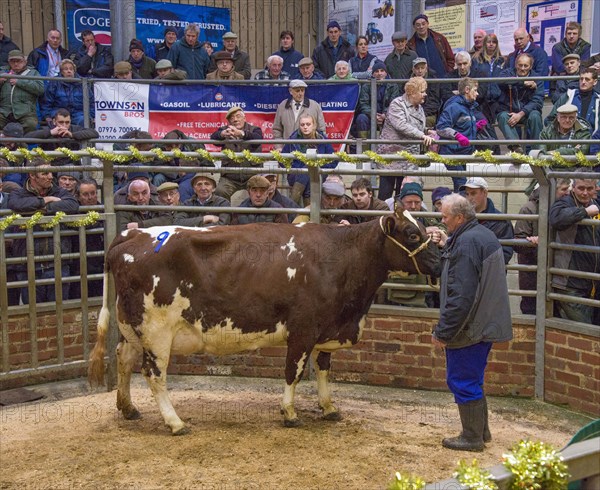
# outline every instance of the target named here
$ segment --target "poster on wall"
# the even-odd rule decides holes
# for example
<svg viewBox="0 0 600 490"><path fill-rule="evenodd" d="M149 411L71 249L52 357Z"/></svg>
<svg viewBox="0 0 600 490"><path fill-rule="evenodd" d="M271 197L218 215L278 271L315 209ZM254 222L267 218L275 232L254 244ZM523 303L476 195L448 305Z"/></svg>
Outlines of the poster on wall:
<svg viewBox="0 0 600 490"><path fill-rule="evenodd" d="M427 10L427 3L426 6L426 14L429 19L430 30L431 29L444 35L447 39L454 52L466 49L470 49L471 45L467 46L468 42L466 38L466 6L463 0L461 5L456 3L452 6L448 1L446 7L439 8L435 8Z"/></svg>
<svg viewBox="0 0 600 490"><path fill-rule="evenodd" d="M536 43L545 50L549 58L549 63L551 63L550 57L552 53L552 46L564 38L566 23L573 21L581 22L581 0L568 0L570 1L549 2L527 5L527 12L526 27Z"/></svg>
<svg viewBox="0 0 600 490"><path fill-rule="evenodd" d="M342 35L354 48L359 32L359 6L357 0L328 0L327 6L327 19L325 19L325 24L332 20L336 20L339 23L342 30Z"/></svg>
<svg viewBox="0 0 600 490"><path fill-rule="evenodd" d="M481 0L474 0L471 4L471 16L470 31L467 36L470 42L469 49L472 45L473 33L481 28L489 34L494 33L498 38L500 50L503 55L507 55L514 51L514 31L519 27L520 21L520 5L512 0L505 1Z"/></svg>
<svg viewBox="0 0 600 490"><path fill-rule="evenodd" d="M362 7L361 24L362 26L360 34L366 36L369 41L369 53L374 55L383 60L393 49L393 45L391 41L391 37L395 30L395 13L394 2L391 0L363 0Z"/></svg>
<svg viewBox="0 0 600 490"><path fill-rule="evenodd" d="M222 44L222 37L230 28L230 9L167 3L135 1L136 35L150 51L146 50L146 54L152 55L154 45L164 40L164 30L168 27L172 27L178 30L178 38L182 38L185 27L190 23L197 23L200 28L199 42L210 41L216 49ZM81 33L85 30L91 30L100 44L107 45L112 45L110 19L109 0L66 0L66 20L69 48L75 49L81 46Z"/></svg>

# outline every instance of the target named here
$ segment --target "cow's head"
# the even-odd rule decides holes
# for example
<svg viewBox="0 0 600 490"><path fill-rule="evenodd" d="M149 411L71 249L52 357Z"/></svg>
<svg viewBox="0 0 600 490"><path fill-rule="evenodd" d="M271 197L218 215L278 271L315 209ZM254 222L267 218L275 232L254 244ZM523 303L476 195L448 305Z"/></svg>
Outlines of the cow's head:
<svg viewBox="0 0 600 490"><path fill-rule="evenodd" d="M401 202L396 202L394 213L380 218L381 229L387 238L384 250L391 270L397 270L415 274L424 274L436 277L440 276L440 251L427 234L424 226L412 217L409 212L405 210Z"/></svg>

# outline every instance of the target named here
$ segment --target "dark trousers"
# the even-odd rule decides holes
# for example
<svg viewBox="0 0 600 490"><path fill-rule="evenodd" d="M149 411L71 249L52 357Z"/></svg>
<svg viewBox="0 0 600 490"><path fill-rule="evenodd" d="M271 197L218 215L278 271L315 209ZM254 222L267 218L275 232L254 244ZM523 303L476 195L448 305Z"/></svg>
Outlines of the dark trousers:
<svg viewBox="0 0 600 490"><path fill-rule="evenodd" d="M56 300L55 285L51 284L52 285L40 285L36 286L36 303L47 302L52 302ZM36 270L36 279L51 279L55 278L54 270L53 266L48 268L40 269ZM21 296L23 304L29 304L29 295L28 288L21 288ZM62 288L63 300L69 299L69 283L63 283ZM21 272L17 272L17 280L22 281L27 281L28 279L27 271L23 271ZM62 265L61 270L61 277L65 278L69 276L69 265Z"/></svg>
<svg viewBox="0 0 600 490"><path fill-rule="evenodd" d="M380 176L379 181L379 185L378 198L381 200L385 200L393 196L399 196L402 183L404 176L400 175L395 176Z"/></svg>

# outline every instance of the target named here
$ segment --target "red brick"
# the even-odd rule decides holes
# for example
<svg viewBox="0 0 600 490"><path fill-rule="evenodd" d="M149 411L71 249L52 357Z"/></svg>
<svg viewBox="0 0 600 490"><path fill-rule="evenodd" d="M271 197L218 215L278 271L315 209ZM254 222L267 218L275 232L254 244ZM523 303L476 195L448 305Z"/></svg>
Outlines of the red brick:
<svg viewBox="0 0 600 490"><path fill-rule="evenodd" d="M400 333L394 332L390 332L379 330L371 330L363 332L362 341L369 340L386 340L390 339L394 340L395 339L394 335L401 335Z"/></svg>
<svg viewBox="0 0 600 490"><path fill-rule="evenodd" d="M374 348L376 351L383 352L396 352L400 350L400 345L395 343L383 342L374 342Z"/></svg>
<svg viewBox="0 0 600 490"><path fill-rule="evenodd" d="M511 364L511 373L514 374L528 374L533 375L534 373L534 366L526 364Z"/></svg>
<svg viewBox="0 0 600 490"><path fill-rule="evenodd" d="M566 345L567 341L567 335L552 330L548 330L546 333L546 341L555 344L562 345Z"/></svg>
<svg viewBox="0 0 600 490"><path fill-rule="evenodd" d="M585 378L583 383L583 387L592 391L597 394L600 399L600 381L596 375L594 378Z"/></svg>
<svg viewBox="0 0 600 490"><path fill-rule="evenodd" d="M509 350L509 342L503 342L499 343L495 343L493 347L493 350L498 351L505 351Z"/></svg>
<svg viewBox="0 0 600 490"><path fill-rule="evenodd" d="M533 352L535 351L535 343L533 342L512 342L512 346L511 346L513 351L518 350L518 351Z"/></svg>
<svg viewBox="0 0 600 490"><path fill-rule="evenodd" d="M574 374L580 374L586 376L593 376L594 372L594 367L580 362L574 362L566 361L566 367L568 371Z"/></svg>
<svg viewBox="0 0 600 490"><path fill-rule="evenodd" d="M419 367L412 367L410 366L406 368L406 375L409 376L420 378L430 378L432 374L432 370L427 368Z"/></svg>
<svg viewBox="0 0 600 490"><path fill-rule="evenodd" d="M589 352L593 351L594 344L593 340L589 338L569 336L567 340L567 346L584 351Z"/></svg>
<svg viewBox="0 0 600 490"><path fill-rule="evenodd" d="M501 373L508 373L509 371L509 364L504 362L499 362L495 361L497 362L490 362L488 366L488 371L492 372Z"/></svg>
<svg viewBox="0 0 600 490"><path fill-rule="evenodd" d="M575 386L580 386L580 378L579 376L561 371L557 371L555 376L557 380L562 381L570 385Z"/></svg>
<svg viewBox="0 0 600 490"><path fill-rule="evenodd" d="M600 365L600 353L596 352L595 353L589 352L581 352L581 361L587 364L598 366Z"/></svg>
<svg viewBox="0 0 600 490"><path fill-rule="evenodd" d="M566 384L548 379L546 379L545 382L545 392L548 393L553 392L555 393L566 394L568 386Z"/></svg>
<svg viewBox="0 0 600 490"><path fill-rule="evenodd" d="M567 391L570 396L579 401L592 401L594 397L591 391L573 386L569 386Z"/></svg>
<svg viewBox="0 0 600 490"><path fill-rule="evenodd" d="M564 370L566 367L566 362L562 359L560 359L556 357L550 356L546 356L545 360L545 364L548 368Z"/></svg>
<svg viewBox="0 0 600 490"><path fill-rule="evenodd" d="M431 355L434 346L428 345L405 345L402 349L404 353L419 356L423 355L424 356Z"/></svg>
<svg viewBox="0 0 600 490"><path fill-rule="evenodd" d="M580 357L579 353L575 350L567 348L559 347L557 347L556 352L556 356L560 358L567 359L575 361L579 361Z"/></svg>
<svg viewBox="0 0 600 490"><path fill-rule="evenodd" d="M388 375L376 373L371 373L367 375L366 380L368 384L379 385L381 385L386 386L390 384L392 378Z"/></svg>
<svg viewBox="0 0 600 490"><path fill-rule="evenodd" d="M359 353L361 361L366 362L389 362L391 358L391 355L386 353L376 352L363 351Z"/></svg>

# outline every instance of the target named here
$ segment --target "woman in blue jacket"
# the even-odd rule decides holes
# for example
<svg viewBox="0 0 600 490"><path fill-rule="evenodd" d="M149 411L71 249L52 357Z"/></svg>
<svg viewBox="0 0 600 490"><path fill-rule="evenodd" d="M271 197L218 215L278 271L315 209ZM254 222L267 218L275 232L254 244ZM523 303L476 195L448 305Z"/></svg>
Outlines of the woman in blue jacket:
<svg viewBox="0 0 600 490"><path fill-rule="evenodd" d="M300 204L305 206L310 203L310 193L309 176L306 172L301 174L289 174L287 178L290 186L292 186L291 195L291 199ZM306 114L299 117L299 129L295 131L291 134L289 139L295 139L299 140L308 139L321 139L326 140L326 135L317 130L317 123L312 115ZM333 149L332 145L326 142L320 143L302 143L300 140L298 143L286 144L281 153L290 153L297 151L305 153L310 149L315 149L317 154L333 154ZM293 159L292 168L307 168L305 163L297 159ZM334 160L322 166L322 168L335 168L338 162Z"/></svg>

